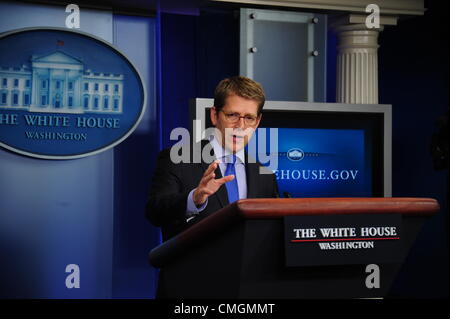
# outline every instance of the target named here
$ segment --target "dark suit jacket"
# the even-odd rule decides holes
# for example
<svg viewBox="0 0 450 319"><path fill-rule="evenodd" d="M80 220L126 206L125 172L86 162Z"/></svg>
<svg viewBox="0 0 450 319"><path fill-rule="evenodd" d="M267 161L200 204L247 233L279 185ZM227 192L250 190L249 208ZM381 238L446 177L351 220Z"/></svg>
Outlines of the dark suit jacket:
<svg viewBox="0 0 450 319"><path fill-rule="evenodd" d="M225 185L222 185L217 192L209 197L207 206L198 216L188 223L186 221L186 215L187 198L190 191L196 188L209 164L204 162L198 163L183 163L173 164L170 158L170 148L160 152L154 176L146 211L146 216L154 225L162 228L163 241L169 239L199 220L229 204L228 197ZM248 156L246 153L246 162L245 167L246 171L247 193L247 198L269 198L278 197L278 189L276 179L274 174L259 174L260 163L248 163ZM217 178L223 177L222 176L219 166L215 172ZM204 148L207 142L203 141L201 147Z"/></svg>

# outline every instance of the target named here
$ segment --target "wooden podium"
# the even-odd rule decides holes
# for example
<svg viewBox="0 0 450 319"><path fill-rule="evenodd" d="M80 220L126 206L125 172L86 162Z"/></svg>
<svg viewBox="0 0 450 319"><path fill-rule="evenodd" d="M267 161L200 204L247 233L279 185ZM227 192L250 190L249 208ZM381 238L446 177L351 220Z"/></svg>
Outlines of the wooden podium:
<svg viewBox="0 0 450 319"><path fill-rule="evenodd" d="M385 297L424 221L440 210L436 200L424 198L287 198L285 199L250 199L240 200L198 221L186 230L150 251L149 260L154 267L161 268L158 297L178 298L358 298ZM379 287L369 289L366 284L367 273L366 268L368 263L330 264L290 267L286 266L285 235L285 217L298 216L299 221L310 216L323 216L337 220L344 218L348 219L358 216L364 220L365 216L384 215L382 214L396 215L401 224L401 234L398 240L400 246L395 262L372 262L379 267ZM312 258L315 256L304 256L304 258Z"/></svg>

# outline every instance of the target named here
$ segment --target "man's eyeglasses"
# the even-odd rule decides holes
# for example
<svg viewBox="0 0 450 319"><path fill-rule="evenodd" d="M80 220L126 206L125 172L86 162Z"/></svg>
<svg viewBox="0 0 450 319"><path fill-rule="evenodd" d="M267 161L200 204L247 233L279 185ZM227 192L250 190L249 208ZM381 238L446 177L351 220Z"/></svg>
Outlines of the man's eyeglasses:
<svg viewBox="0 0 450 319"><path fill-rule="evenodd" d="M249 126L255 125L257 121L258 118L250 115L241 116L239 113L226 113L222 111L224 115L226 120L230 123L234 124L238 122L242 118L244 119L244 123Z"/></svg>

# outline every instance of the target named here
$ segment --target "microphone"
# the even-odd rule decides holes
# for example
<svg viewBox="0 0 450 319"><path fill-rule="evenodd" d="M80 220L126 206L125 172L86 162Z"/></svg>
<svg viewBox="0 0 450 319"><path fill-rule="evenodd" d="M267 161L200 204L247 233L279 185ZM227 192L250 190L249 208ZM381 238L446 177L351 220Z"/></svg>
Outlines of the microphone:
<svg viewBox="0 0 450 319"><path fill-rule="evenodd" d="M289 192L285 191L286 192L283 192L284 197L287 198L292 198L291 194Z"/></svg>

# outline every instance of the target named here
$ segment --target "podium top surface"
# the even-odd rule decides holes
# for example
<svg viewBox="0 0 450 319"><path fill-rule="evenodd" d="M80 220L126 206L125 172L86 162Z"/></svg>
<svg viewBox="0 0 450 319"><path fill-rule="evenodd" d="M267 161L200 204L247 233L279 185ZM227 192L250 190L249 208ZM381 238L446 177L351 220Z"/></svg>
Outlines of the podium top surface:
<svg viewBox="0 0 450 319"><path fill-rule="evenodd" d="M318 215L355 214L368 214L373 213L377 214L388 213L393 213L407 215L432 215L439 210L439 204L435 199L429 198L408 198L401 197L397 198L281 198L259 199L244 199L238 201L229 206L235 205L238 214L247 219L262 218L280 218L284 216Z"/></svg>

